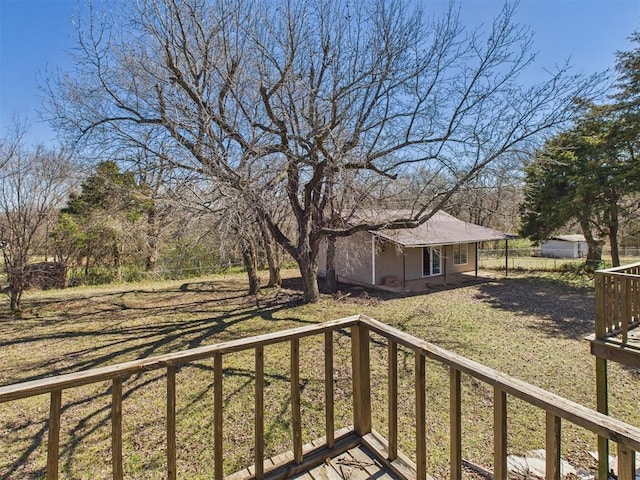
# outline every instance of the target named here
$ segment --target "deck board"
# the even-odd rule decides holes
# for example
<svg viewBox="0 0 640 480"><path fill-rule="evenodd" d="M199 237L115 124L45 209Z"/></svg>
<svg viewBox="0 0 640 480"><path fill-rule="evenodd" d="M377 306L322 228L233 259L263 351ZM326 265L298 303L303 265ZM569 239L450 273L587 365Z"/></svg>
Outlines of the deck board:
<svg viewBox="0 0 640 480"><path fill-rule="evenodd" d="M374 478L377 480L399 480L399 478L386 470L368 451L364 446L360 445L329 460L309 471L298 475L292 478L299 480L365 480Z"/></svg>

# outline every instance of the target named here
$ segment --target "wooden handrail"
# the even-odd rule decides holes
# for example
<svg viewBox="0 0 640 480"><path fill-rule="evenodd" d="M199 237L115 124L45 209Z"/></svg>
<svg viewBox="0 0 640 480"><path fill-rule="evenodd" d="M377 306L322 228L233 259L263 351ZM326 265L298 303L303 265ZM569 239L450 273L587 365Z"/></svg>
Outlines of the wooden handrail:
<svg viewBox="0 0 640 480"><path fill-rule="evenodd" d="M360 319L370 330L431 359L460 371L483 382L498 388L508 394L597 434L627 445L635 451L640 451L640 428L632 426L608 416L597 412L565 398L456 354L375 320L362 315Z"/></svg>
<svg viewBox="0 0 640 480"><path fill-rule="evenodd" d="M381 458L402 475L407 469L407 456L398 451L397 402L397 356L399 345L413 352L415 359L415 395L416 429L413 478L423 479L427 477L426 399L425 360L430 359L449 367L450 387L450 458L451 478L461 479L462 451L463 443L461 423L462 408L461 375L468 375L491 386L494 393L494 479L507 479L507 404L509 396L518 398L543 411L546 418L547 479L560 478L561 422L565 420L617 443L620 456L621 478L631 478L633 452L640 451L640 429L605 415L515 378L485 366L360 314L331 322L273 333L87 371L13 385L0 388L0 403L50 392L51 398L49 423L48 478L58 478L59 437L63 390L86 384L112 380L112 419L113 479L122 479L122 380L128 375L150 370L165 369L167 377L167 478L176 478L176 375L179 365L206 358L214 359L214 426L214 479L223 479L223 358L226 353L255 350L255 466L251 475L259 479L283 466L264 463L263 423L264 409L264 346L289 341L291 349L290 389L292 464L281 472L293 473L323 462L323 456L350 448L358 438L373 448L380 444L372 425L371 402L370 334L381 335L388 343L388 390L389 394L388 419L389 443L378 452ZM311 335L323 335L325 343L325 377L326 437L323 445L315 445L311 450L302 444L303 417L300 406L300 339ZM351 329L354 431L335 433L333 414L333 331Z"/></svg>
<svg viewBox="0 0 640 480"><path fill-rule="evenodd" d="M75 373L67 374L0 387L0 403L13 400L30 397L51 392L57 389L61 390L113 379L119 377L125 377L144 372L166 368L170 365L180 365L213 357L217 354L225 355L231 353L254 349L259 346L265 346L302 338L326 332L350 327L358 324L359 316L355 315L337 320L288 330L235 340L213 345L195 348L175 353L166 354Z"/></svg>
<svg viewBox="0 0 640 480"><path fill-rule="evenodd" d="M616 267L612 267L607 269L600 269L595 272L597 273L627 273L634 272L639 275L640 271L640 262L636 262L638 263L628 264Z"/></svg>

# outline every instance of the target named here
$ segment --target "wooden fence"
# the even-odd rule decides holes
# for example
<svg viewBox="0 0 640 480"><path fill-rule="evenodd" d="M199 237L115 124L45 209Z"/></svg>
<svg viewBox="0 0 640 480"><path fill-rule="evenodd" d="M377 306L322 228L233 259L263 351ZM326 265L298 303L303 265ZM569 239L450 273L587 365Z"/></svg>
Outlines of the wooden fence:
<svg viewBox="0 0 640 480"><path fill-rule="evenodd" d="M493 387L494 479L507 479L507 404L510 397L518 398L546 413L547 479L560 479L561 426L564 420L618 443L619 480L634 480L634 451L640 450L640 429L624 423L448 351L372 319L362 316L353 316L335 321L227 342L86 371L1 387L0 403L43 394L50 394L47 479L58 479L60 420L63 390L107 380L112 382L111 420L113 479L123 479L122 411L124 380L131 375L162 369L166 370L166 462L168 479L176 479L176 371L180 366L203 359L213 358L214 434L214 479L223 479L223 366L225 354L253 349L255 362L254 468L245 470L244 478L284 478L321 464L325 459L363 443L388 467L404 478L427 479L426 388L426 358L448 367L450 380L449 403L450 479L462 478L462 409L461 380L464 374ZM282 462L266 462L264 456L264 346L285 342L290 343L290 363L291 455L282 455ZM304 419L301 413L300 386L300 338L324 335L325 408L325 436L323 441L304 446L302 438ZM334 331L350 329L351 345L353 428L335 431L334 412ZM398 350L400 346L414 356L415 377L414 384L416 423L414 451L402 453L398 447ZM381 336L388 345L388 392L387 439L383 438L372 429L370 338L371 333ZM410 453L415 462L410 460L406 453Z"/></svg>

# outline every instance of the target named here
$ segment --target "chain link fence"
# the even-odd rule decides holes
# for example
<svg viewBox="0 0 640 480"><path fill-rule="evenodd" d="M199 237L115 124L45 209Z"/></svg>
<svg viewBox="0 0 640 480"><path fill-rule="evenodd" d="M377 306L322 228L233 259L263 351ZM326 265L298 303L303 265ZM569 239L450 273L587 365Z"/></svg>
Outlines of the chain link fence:
<svg viewBox="0 0 640 480"><path fill-rule="evenodd" d="M542 255L540 248L517 248L508 250L508 258L504 248L479 250L479 256L478 263L480 269L493 270L500 270L504 269L507 263L510 270L547 270L551 271L560 269L566 264L570 264L579 265L584 263L585 258L569 258L547 257ZM627 264L640 262L640 248L634 247L623 247L619 248L621 264ZM610 249L605 248L602 255L603 267L611 265L611 258Z"/></svg>

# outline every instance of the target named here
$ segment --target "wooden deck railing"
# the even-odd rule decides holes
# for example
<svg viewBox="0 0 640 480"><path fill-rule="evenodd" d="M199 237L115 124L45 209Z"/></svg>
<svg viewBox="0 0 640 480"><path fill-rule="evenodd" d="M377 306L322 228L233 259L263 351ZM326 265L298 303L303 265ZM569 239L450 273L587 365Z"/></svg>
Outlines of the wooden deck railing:
<svg viewBox="0 0 640 480"><path fill-rule="evenodd" d="M595 295L596 299L595 338L602 339L608 336L621 335L623 344L627 342L629 329L640 325L640 263L636 263L619 267L595 271Z"/></svg>
<svg viewBox="0 0 640 480"><path fill-rule="evenodd" d="M449 426L450 430L450 479L461 479L463 450L461 381L464 374L493 387L494 479L507 479L507 404L510 397L518 398L546 413L547 479L560 479L561 426L564 420L618 443L620 480L634 480L634 451L640 451L640 429L624 423L448 351L365 316L354 316L330 322L228 342L82 372L0 387L0 403L43 394L50 394L47 478L55 480L58 476L60 417L64 390L107 380L113 381L111 410L113 479L123 478L122 437L122 408L124 381L128 376L153 370L166 369L166 462L168 479L176 479L176 371L179 366L202 359L214 358L214 446L214 479L223 479L223 364L225 354L253 349L255 356L255 397L254 468L246 471L248 477L284 478L323 462L327 458L363 443L384 463L402 477L425 480L427 476L426 393L426 358L448 367L450 380ZM291 448L293 455L281 464L264 464L264 346L283 342L290 343L290 370ZM310 447L303 445L303 421L300 396L300 339L314 335L325 336L325 440ZM334 331L350 329L353 391L353 429L346 432L335 431L333 385ZM398 413L398 346L413 355L415 370L414 384L416 424L413 453L414 463L399 450ZM388 344L388 408L387 423L388 439L384 439L373 430L371 392L370 337L372 333L381 336Z"/></svg>

